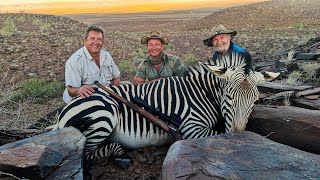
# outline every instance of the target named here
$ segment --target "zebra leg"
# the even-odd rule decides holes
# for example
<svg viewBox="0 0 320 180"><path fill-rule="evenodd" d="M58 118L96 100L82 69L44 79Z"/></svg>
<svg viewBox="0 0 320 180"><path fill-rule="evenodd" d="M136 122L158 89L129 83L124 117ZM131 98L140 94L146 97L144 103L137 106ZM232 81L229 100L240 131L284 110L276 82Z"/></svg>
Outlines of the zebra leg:
<svg viewBox="0 0 320 180"><path fill-rule="evenodd" d="M102 141L95 150L88 152L86 156L87 160L93 159L95 158L99 158L112 156L114 159L116 164L122 168L127 169L131 164L131 160L129 156L119 143L115 142L116 143L111 143L106 141Z"/></svg>

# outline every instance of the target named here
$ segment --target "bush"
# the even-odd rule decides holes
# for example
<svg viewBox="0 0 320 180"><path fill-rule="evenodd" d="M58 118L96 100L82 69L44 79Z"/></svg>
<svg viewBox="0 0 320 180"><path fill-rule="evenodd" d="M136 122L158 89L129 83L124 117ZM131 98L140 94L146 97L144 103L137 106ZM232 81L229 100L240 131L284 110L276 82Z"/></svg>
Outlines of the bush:
<svg viewBox="0 0 320 180"><path fill-rule="evenodd" d="M136 71L136 70L135 66L133 62L129 60L123 60L125 61L121 61L118 65L118 69L119 67L120 72L135 73Z"/></svg>
<svg viewBox="0 0 320 180"><path fill-rule="evenodd" d="M289 75L286 81L286 84L293 85L301 85L303 83L302 78L302 73L299 72L299 71L295 71L290 74Z"/></svg>
<svg viewBox="0 0 320 180"><path fill-rule="evenodd" d="M64 85L63 83L56 80L51 81L49 82L45 80L41 79L30 79L24 82L23 82L21 86L14 92L13 93L10 99L15 102L17 102L27 100L32 100L36 103L37 103L41 104L46 102L51 99L61 96L62 96L64 89Z"/></svg>
<svg viewBox="0 0 320 180"><path fill-rule="evenodd" d="M47 22L42 21L41 19L35 18L32 20L32 25L39 26L40 31L43 32L48 31L51 26L51 24Z"/></svg>
<svg viewBox="0 0 320 180"><path fill-rule="evenodd" d="M166 46L166 49L172 50L174 47L174 45L170 43Z"/></svg>
<svg viewBox="0 0 320 180"><path fill-rule="evenodd" d="M142 49L140 48L136 50L129 54L129 57L134 58L138 58L139 59L144 58L147 50L146 49Z"/></svg>
<svg viewBox="0 0 320 180"><path fill-rule="evenodd" d="M0 28L0 33L3 37L4 36L8 37L13 35L17 30L14 22L13 19L9 18L7 18L4 22L1 29Z"/></svg>
<svg viewBox="0 0 320 180"><path fill-rule="evenodd" d="M320 64L314 63L310 63L308 64L304 64L303 67L303 72L295 71L290 74L289 75L287 81L286 79L286 84L293 85L300 85L307 82L319 83L319 79L316 75L320 68Z"/></svg>
<svg viewBox="0 0 320 180"><path fill-rule="evenodd" d="M311 63L309 64L305 64L303 67L304 76L306 79L306 81L318 81L318 80L317 76L316 78L317 72L320 68L320 64L315 63Z"/></svg>
<svg viewBox="0 0 320 180"><path fill-rule="evenodd" d="M194 54L190 53L188 53L184 55L183 54L182 61L185 65L193 65L199 62L199 61Z"/></svg>

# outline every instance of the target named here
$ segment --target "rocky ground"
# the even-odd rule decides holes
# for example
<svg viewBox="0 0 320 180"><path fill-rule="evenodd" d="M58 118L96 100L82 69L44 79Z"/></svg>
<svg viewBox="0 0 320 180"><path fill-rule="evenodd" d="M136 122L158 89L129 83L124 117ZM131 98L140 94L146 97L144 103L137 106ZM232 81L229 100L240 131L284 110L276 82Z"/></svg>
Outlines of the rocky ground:
<svg viewBox="0 0 320 180"><path fill-rule="evenodd" d="M272 62L279 58L278 54L292 48L305 45L310 38L320 37L320 13L319 9L320 1L316 0L275 0L249 5L219 10L212 10L213 13L204 12L191 16L182 16L178 13L169 15L159 14L148 18L138 19L139 15L129 14L128 19L119 17L116 21L106 15L102 17L105 21L98 20L93 16L84 18L90 23L97 24L105 29L106 33L105 45L111 53L117 64L127 60L131 61L135 52L145 48L139 42L141 37L147 32L154 29L158 29L168 37L172 45L167 51L184 59L186 54L192 54L197 60L203 60L210 55L211 49L203 46L202 40L208 36L209 29L216 24L221 23L230 28L239 31L235 39L236 43L248 49L256 62ZM35 104L31 98L18 102L7 102L13 91L17 90L22 82L31 78L41 78L47 80L57 80L63 82L64 76L64 65L69 56L82 45L85 30L88 25L83 22L83 15L72 15L71 18L58 16L26 14L0 14L0 31L6 21L14 22L15 28L10 36L0 35L0 111L2 115L0 119L0 129L21 128L27 128L50 112L64 105L61 97L54 98L42 104ZM90 166L88 172L92 175L91 179L158 179L163 159L168 147L159 148L147 148L139 150L130 151L130 155L134 161L133 166L127 170L122 170L115 166L111 160L100 160ZM134 73L123 70L122 75L122 80L131 80Z"/></svg>

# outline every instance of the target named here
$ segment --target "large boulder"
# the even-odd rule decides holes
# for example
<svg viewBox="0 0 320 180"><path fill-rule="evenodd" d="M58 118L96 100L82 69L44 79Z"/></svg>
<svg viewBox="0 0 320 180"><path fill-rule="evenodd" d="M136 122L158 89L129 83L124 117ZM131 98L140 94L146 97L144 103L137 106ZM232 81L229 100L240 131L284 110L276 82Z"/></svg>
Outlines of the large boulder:
<svg viewBox="0 0 320 180"><path fill-rule="evenodd" d="M83 160L82 160L86 139L80 131L72 127L69 127L49 132L19 141L1 146L0 149L0 170L6 174L20 178L37 179L83 179Z"/></svg>
<svg viewBox="0 0 320 180"><path fill-rule="evenodd" d="M247 123L246 130L251 131L266 137L274 141L316 154L320 154L320 110L312 110L290 106L269 106L255 105Z"/></svg>
<svg viewBox="0 0 320 180"><path fill-rule="evenodd" d="M306 152L284 145L280 144L249 131L219 135L214 137L177 141L170 147L163 164L161 177L166 180L177 179L193 179L197 180L202 179L316 179L320 177L320 156Z"/></svg>

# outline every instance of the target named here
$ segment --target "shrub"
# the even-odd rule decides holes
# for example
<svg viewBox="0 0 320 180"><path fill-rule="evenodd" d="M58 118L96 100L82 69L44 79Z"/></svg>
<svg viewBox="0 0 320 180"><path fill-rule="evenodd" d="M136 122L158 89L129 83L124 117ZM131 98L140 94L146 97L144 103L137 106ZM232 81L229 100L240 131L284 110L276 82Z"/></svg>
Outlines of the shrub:
<svg viewBox="0 0 320 180"><path fill-rule="evenodd" d="M312 82L317 83L319 82L319 78L316 76L320 68L320 64L314 63L303 64L303 72L295 71L290 74L289 75L287 80L286 81L287 84L294 85L300 85L306 82Z"/></svg>
<svg viewBox="0 0 320 180"><path fill-rule="evenodd" d="M35 18L34 18L31 23L33 24L31 25L39 26L40 31L43 32L48 31L51 26L51 24L47 22L42 21L41 19Z"/></svg>
<svg viewBox="0 0 320 180"><path fill-rule="evenodd" d="M125 61L121 61L118 65L118 69L119 67L120 72L135 73L136 71L136 70L135 66L133 62L129 60L123 60Z"/></svg>
<svg viewBox="0 0 320 180"><path fill-rule="evenodd" d="M183 63L187 65L193 65L197 63L198 63L199 60L197 59L195 55L191 53L186 53L188 54L183 55L182 60Z"/></svg>
<svg viewBox="0 0 320 180"><path fill-rule="evenodd" d="M45 80L41 79L35 79L30 79L22 83L20 87L14 92L13 93L10 99L15 102L17 102L27 100L32 100L36 103L42 104L51 99L55 98L59 96L62 96L64 89L64 85L63 83L56 80L54 80L49 82Z"/></svg>
<svg viewBox="0 0 320 180"><path fill-rule="evenodd" d="M292 61L294 58L293 59L295 52L295 50L290 50L288 53L287 59L288 61Z"/></svg>
<svg viewBox="0 0 320 180"><path fill-rule="evenodd" d="M320 69L320 64L312 63L309 64L305 64L303 67L304 71L303 69L305 79L307 80L305 81L312 81L317 80L316 74L317 76L317 70Z"/></svg>
<svg viewBox="0 0 320 180"><path fill-rule="evenodd" d="M140 58L138 59L143 58L145 57L145 54L147 50L146 49L142 49L140 48L138 49L137 49L131 53L130 52L129 57L134 58Z"/></svg>
<svg viewBox="0 0 320 180"><path fill-rule="evenodd" d="M299 72L299 71L295 71L290 74L289 75L286 81L286 84L293 85L301 85L303 83L302 80L302 73Z"/></svg>
<svg viewBox="0 0 320 180"><path fill-rule="evenodd" d="M295 23L294 25L293 23L293 28L297 29L301 29L305 28L305 25L302 23Z"/></svg>
<svg viewBox="0 0 320 180"><path fill-rule="evenodd" d="M8 37L13 35L17 30L14 22L13 19L9 18L7 18L4 22L1 29L0 28L0 33L3 37L4 36Z"/></svg>
<svg viewBox="0 0 320 180"><path fill-rule="evenodd" d="M166 49L172 50L174 47L174 45L170 43L166 46Z"/></svg>

